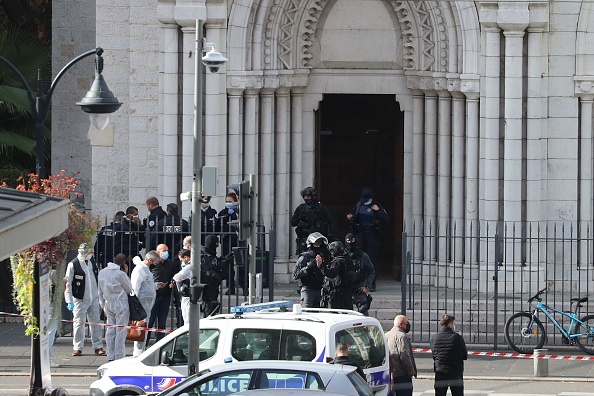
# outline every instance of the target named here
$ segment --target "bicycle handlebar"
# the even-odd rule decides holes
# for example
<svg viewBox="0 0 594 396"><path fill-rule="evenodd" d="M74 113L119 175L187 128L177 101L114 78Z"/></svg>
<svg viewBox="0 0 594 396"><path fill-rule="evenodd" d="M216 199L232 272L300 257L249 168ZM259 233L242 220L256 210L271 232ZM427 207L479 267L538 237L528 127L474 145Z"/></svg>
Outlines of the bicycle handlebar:
<svg viewBox="0 0 594 396"><path fill-rule="evenodd" d="M545 288L541 290L528 300L528 303L530 303L534 301L534 300L538 301L542 301L542 299L540 296L545 293L546 293L547 289L548 288Z"/></svg>

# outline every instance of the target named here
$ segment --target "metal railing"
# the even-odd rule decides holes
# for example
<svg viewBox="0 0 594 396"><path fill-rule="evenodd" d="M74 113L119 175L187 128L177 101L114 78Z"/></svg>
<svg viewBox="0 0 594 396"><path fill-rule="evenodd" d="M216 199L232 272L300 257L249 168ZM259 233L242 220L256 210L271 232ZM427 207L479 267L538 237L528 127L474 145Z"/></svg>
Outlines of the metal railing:
<svg viewBox="0 0 594 396"><path fill-rule="evenodd" d="M504 337L504 326L507 319L513 313L530 309L527 299L541 289L547 286L547 294L543 296L546 303L562 310L570 310L570 298L590 296L593 289L593 239L589 224L582 225L574 223L529 223L525 222L497 223L485 222L441 225L435 222L426 222L413 225L410 230L403 233L403 256L402 309L415 324L413 340L417 342L429 342L429 335L439 330L438 320L445 312L456 316L457 328L469 344L490 344L496 349L501 346L507 347ZM559 345L563 342L559 333L548 323L543 321L548 335L547 345ZM585 304L581 312L583 316L594 310L589 308L589 304Z"/></svg>

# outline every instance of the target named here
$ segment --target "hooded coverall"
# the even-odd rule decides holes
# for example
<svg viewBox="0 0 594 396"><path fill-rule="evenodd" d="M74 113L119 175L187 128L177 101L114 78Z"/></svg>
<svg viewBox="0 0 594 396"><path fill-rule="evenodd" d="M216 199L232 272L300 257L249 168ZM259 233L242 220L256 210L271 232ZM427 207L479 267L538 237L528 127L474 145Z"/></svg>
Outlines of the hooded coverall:
<svg viewBox="0 0 594 396"><path fill-rule="evenodd" d="M136 265L131 275L132 288L147 313L150 313L155 301L156 297L157 284L154 280L153 275L147 265L143 261L134 260ZM133 356L137 356L144 352L146 345L146 332L145 335L145 340L141 341L134 341L134 349Z"/></svg>

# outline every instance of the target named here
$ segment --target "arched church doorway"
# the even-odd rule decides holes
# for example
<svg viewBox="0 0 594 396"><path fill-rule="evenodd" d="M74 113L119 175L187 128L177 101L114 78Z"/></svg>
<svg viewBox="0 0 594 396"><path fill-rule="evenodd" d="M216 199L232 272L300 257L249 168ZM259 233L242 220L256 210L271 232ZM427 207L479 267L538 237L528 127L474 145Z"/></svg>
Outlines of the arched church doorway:
<svg viewBox="0 0 594 396"><path fill-rule="evenodd" d="M403 222L403 191L404 115L395 99L395 95L371 95L325 94L316 115L317 124L316 165L316 182L321 200L330 210L336 221L335 237L344 242L344 236L351 231L351 225L346 216L359 199L362 188L371 187L375 194L375 198L384 205L391 218L391 223L383 227L381 234L380 267L379 278L392 278L400 280L401 268L401 238Z"/></svg>

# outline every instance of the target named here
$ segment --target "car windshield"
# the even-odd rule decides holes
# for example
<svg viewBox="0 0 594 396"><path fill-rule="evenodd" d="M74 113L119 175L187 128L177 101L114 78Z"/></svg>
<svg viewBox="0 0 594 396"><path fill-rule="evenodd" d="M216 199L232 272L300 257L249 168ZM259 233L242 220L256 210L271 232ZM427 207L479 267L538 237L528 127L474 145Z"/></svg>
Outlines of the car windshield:
<svg viewBox="0 0 594 396"><path fill-rule="evenodd" d="M380 366L384 364L386 358L385 353L385 345L381 330L376 325L368 325L349 328L336 332L335 345L340 343L348 345L348 355L351 359L355 360L364 368L371 368Z"/></svg>

